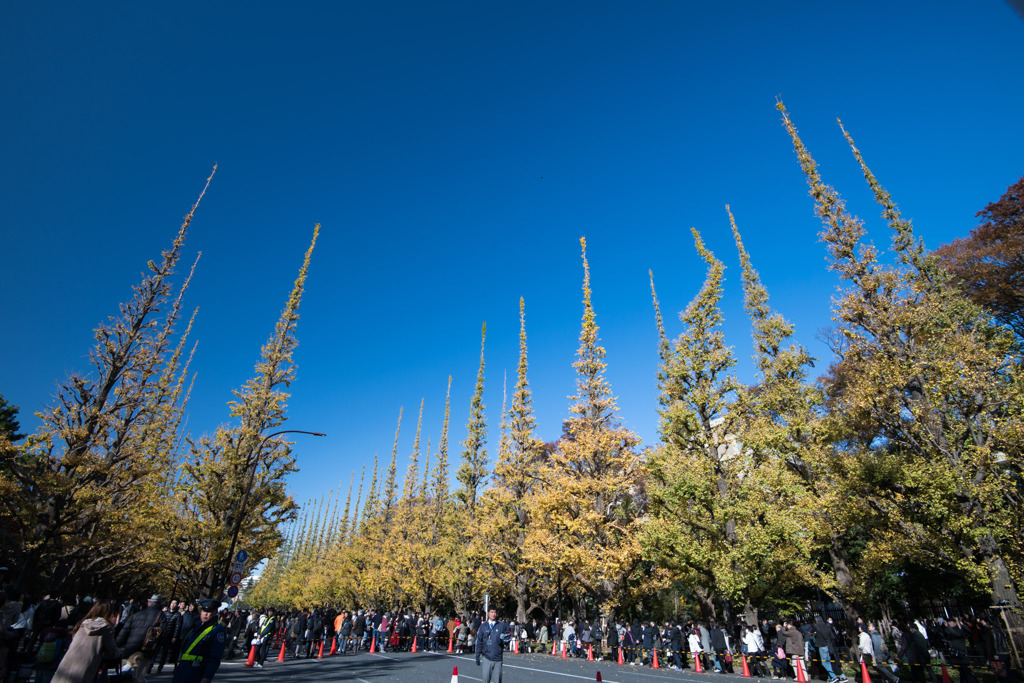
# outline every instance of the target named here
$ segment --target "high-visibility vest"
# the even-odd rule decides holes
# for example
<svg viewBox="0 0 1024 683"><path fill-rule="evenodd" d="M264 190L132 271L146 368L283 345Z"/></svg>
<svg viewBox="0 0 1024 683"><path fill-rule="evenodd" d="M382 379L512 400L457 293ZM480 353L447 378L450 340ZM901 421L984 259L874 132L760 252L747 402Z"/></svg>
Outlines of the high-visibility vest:
<svg viewBox="0 0 1024 683"><path fill-rule="evenodd" d="M198 663L202 661L202 656L191 654L193 648L213 630L217 624L215 623L203 630L200 634L191 644L181 656L181 661L195 662Z"/></svg>

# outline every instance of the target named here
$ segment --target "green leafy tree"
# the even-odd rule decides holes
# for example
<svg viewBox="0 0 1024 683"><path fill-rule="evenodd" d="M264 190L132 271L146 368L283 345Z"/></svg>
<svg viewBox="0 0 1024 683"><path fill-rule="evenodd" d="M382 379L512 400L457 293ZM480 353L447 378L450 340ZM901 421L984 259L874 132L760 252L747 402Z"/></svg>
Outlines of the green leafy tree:
<svg viewBox="0 0 1024 683"><path fill-rule="evenodd" d="M4 436L12 443L21 440L26 435L18 433L20 426L17 416L19 411L18 407L7 401L0 394L0 435Z"/></svg>
<svg viewBox="0 0 1024 683"><path fill-rule="evenodd" d="M1019 351L1014 338L950 284L948 275L927 252L894 202L869 169L850 136L842 130L891 230L895 264L888 265L879 260L876 249L865 241L863 224L847 212L840 196L825 183L781 102L779 108L811 190L832 268L841 277L845 289L833 305L838 337L836 366L828 386L830 427L837 443L846 444L845 459L854 475L849 493L865 503L885 525L873 530L865 558L882 567L894 558L909 558L923 565L958 572L978 587L987 587L994 605L1003 600L1019 609L1020 595L1014 576L1021 559L1015 544L1022 500L1013 478L1021 470L1022 388Z"/></svg>

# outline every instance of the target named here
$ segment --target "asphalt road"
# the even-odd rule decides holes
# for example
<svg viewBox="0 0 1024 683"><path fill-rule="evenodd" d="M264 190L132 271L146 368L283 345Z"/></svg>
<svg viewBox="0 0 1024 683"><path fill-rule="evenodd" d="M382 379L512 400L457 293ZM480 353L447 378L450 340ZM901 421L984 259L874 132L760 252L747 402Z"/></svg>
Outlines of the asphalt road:
<svg viewBox="0 0 1024 683"><path fill-rule="evenodd" d="M264 669L243 668L244 659L223 662L215 678L215 683L265 683L319 681L355 681L359 683L379 683L395 681L450 683L454 667L458 667L460 683L477 683L482 680L473 656L420 652L416 654L405 653L359 654L308 660L290 660L283 663L268 663ZM652 683L669 682L708 683L712 680L741 678L730 674L711 674L618 665L610 662L588 662L576 659L565 660L542 654L505 654L502 683L571 683L575 681L595 681L598 671L608 683ZM155 683L169 679L166 673L152 679Z"/></svg>

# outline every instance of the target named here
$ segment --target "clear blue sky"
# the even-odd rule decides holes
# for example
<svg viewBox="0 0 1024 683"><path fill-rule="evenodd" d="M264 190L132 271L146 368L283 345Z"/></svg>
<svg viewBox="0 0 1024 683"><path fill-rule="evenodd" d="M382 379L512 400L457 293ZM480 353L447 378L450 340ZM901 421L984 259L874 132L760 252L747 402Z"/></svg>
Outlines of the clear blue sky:
<svg viewBox="0 0 1024 683"><path fill-rule="evenodd" d="M294 450L301 469L289 482L298 501L321 494L378 454L389 458L398 410L405 406L400 469L411 450L419 398L426 398L424 436L439 439L447 377L452 374L452 466L456 468L478 362L480 324L489 323L486 397L492 459L496 451L504 372L515 382L519 296L526 297L531 379L541 438L555 440L567 411L581 312L578 237L588 237L596 311L623 420L649 444L656 440L656 336L646 271L653 269L671 335L680 332L674 316L697 291L705 274L688 235L694 225L727 265L726 334L740 359L739 378L751 380L750 340L724 204L730 203L776 308L796 324L799 337L827 366L828 349L815 338L830 322L829 302L838 282L827 270L811 200L773 103L781 94L828 181L837 186L883 248L889 239L834 119L841 116L878 175L931 248L970 231L975 213L1024 173L1023 21L1006 2L529 2L172 3L5 3L0 11L0 221L4 332L0 337L0 394L21 407L23 427L34 429L32 413L51 403L56 381L86 366L93 328L128 297L146 262L166 247L214 162L220 169L193 225L186 258L204 252L187 304L199 307L195 388L187 423L195 436L226 421L230 391L247 380L282 308L316 221L324 224L303 299L289 428L326 431L328 439L300 438Z"/></svg>

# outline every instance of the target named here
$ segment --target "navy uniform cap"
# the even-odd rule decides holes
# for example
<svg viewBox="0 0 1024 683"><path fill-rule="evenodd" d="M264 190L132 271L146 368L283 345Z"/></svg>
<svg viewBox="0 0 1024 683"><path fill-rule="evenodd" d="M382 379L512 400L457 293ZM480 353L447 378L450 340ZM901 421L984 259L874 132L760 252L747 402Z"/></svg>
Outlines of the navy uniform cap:
<svg viewBox="0 0 1024 683"><path fill-rule="evenodd" d="M206 599L199 602L199 606L201 610L209 612L214 612L218 611L220 604L218 600L214 599Z"/></svg>

